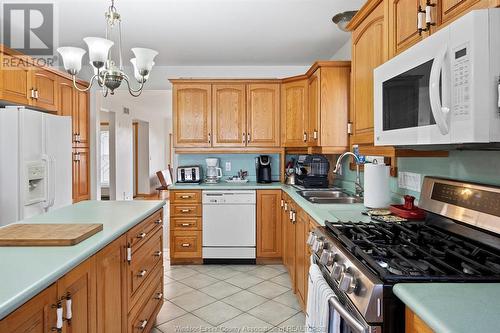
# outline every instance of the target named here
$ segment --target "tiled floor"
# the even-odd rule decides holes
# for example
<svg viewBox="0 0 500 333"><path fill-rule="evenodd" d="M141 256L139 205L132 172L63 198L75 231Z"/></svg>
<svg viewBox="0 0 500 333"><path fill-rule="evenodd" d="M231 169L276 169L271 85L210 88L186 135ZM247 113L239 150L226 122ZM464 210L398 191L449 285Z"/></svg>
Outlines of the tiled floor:
<svg viewBox="0 0 500 333"><path fill-rule="evenodd" d="M165 265L165 303L157 318L156 326L152 333L189 332L239 332L244 331L262 333L269 331L303 333L305 319L295 295L291 292L290 279L283 265L193 265L171 266L167 259Z"/></svg>

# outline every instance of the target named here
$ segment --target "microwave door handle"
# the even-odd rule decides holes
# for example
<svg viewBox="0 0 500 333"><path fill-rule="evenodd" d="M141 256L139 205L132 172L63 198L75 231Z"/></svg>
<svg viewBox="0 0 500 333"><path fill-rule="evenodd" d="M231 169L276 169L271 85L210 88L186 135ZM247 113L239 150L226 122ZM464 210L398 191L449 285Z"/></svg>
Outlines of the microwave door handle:
<svg viewBox="0 0 500 333"><path fill-rule="evenodd" d="M348 324L351 329L357 333L367 333L368 331L368 327L367 327L361 323L350 313L346 310L342 304L341 304L336 296L332 296L329 300L329 303L339 314Z"/></svg>
<svg viewBox="0 0 500 333"><path fill-rule="evenodd" d="M449 67L445 62L447 51L447 46L445 46L439 53L437 57L434 59L431 70L429 84L429 95L431 110L437 125L442 135L445 135L449 133L449 114L450 110L448 106L449 104L449 91L448 87L451 81L449 77ZM443 105L441 104L440 97L440 79L441 73L443 73L442 86L443 91L442 94Z"/></svg>

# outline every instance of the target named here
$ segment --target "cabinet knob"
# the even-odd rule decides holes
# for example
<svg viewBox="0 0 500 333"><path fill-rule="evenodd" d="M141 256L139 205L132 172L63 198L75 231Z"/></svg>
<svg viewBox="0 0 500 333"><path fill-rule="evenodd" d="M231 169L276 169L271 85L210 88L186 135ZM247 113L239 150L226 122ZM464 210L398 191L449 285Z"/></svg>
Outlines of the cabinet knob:
<svg viewBox="0 0 500 333"><path fill-rule="evenodd" d="M189 243L184 243L183 242L182 247L189 247L192 245Z"/></svg>
<svg viewBox="0 0 500 333"><path fill-rule="evenodd" d="M138 329L144 330L146 327L148 323L148 320L144 320L140 321L140 322L138 326Z"/></svg>
<svg viewBox="0 0 500 333"><path fill-rule="evenodd" d="M190 209L181 209L182 214L183 213L187 213L190 212Z"/></svg>
<svg viewBox="0 0 500 333"><path fill-rule="evenodd" d="M246 133L243 133L242 136L242 143L246 143Z"/></svg>
<svg viewBox="0 0 500 333"><path fill-rule="evenodd" d="M184 199L190 199L193 197L189 195L181 195L181 197L179 198Z"/></svg>
<svg viewBox="0 0 500 333"><path fill-rule="evenodd" d="M162 224L163 220L162 222L162 219L157 219L155 222L155 224L159 224L158 225Z"/></svg>
<svg viewBox="0 0 500 333"><path fill-rule="evenodd" d="M160 300L163 298L163 294L162 292L158 292L155 297L155 299Z"/></svg>
<svg viewBox="0 0 500 333"><path fill-rule="evenodd" d="M247 143L250 143L251 139L251 134L249 133L247 133Z"/></svg>
<svg viewBox="0 0 500 333"><path fill-rule="evenodd" d="M154 254L154 256L159 257L162 255L162 251L156 251Z"/></svg>
<svg viewBox="0 0 500 333"><path fill-rule="evenodd" d="M303 141L306 142L307 142L307 134L305 131L303 134Z"/></svg>
<svg viewBox="0 0 500 333"><path fill-rule="evenodd" d="M318 131L315 129L313 133L313 137L316 141L318 138Z"/></svg>
<svg viewBox="0 0 500 333"><path fill-rule="evenodd" d="M144 232L143 232L137 235L138 240L139 239L144 239L145 238L147 234Z"/></svg>
<svg viewBox="0 0 500 333"><path fill-rule="evenodd" d="M145 276L147 274L147 270L141 270L137 275L137 277L141 278Z"/></svg>
<svg viewBox="0 0 500 333"><path fill-rule="evenodd" d="M182 223L181 226L184 227L188 227L191 225L188 223Z"/></svg>

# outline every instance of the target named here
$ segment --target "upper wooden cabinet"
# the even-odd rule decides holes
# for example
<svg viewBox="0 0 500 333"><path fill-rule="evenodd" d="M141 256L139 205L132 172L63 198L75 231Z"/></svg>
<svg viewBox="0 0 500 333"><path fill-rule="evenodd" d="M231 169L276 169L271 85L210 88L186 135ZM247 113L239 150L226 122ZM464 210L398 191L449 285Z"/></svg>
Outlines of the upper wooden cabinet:
<svg viewBox="0 0 500 333"><path fill-rule="evenodd" d="M212 88L211 84L186 83L184 84L174 84L173 89L173 117L174 147L210 147L212 142L212 97L211 99Z"/></svg>
<svg viewBox="0 0 500 333"><path fill-rule="evenodd" d="M29 105L31 102L32 94L31 96L32 88L32 71L31 67L22 65L19 58L0 51L0 100L3 100L24 105Z"/></svg>
<svg viewBox="0 0 500 333"><path fill-rule="evenodd" d="M426 0L389 0L388 17L388 31L390 32L389 41L389 51L391 56L399 53L418 42L428 34L428 31L419 33L418 26L418 16L419 8L425 10L426 6Z"/></svg>
<svg viewBox="0 0 500 333"><path fill-rule="evenodd" d="M246 100L245 96L246 92L246 88L244 84L214 84L212 87L212 112L213 134L213 147L233 147L246 146Z"/></svg>
<svg viewBox="0 0 500 333"><path fill-rule="evenodd" d="M32 100L32 105L38 108L40 108L48 111L57 112L59 107L58 92L58 76L54 73L50 71L42 69L33 69L33 78L32 80L34 93L34 97Z"/></svg>
<svg viewBox="0 0 500 333"><path fill-rule="evenodd" d="M303 147L307 146L308 138L308 86L308 82L307 78L302 78L286 82L282 84L281 93L281 117L282 129L281 133L282 137L282 145L286 147Z"/></svg>
<svg viewBox="0 0 500 333"><path fill-rule="evenodd" d="M73 128L75 132L74 145L76 147L89 147L90 142L89 141L89 93L80 91L74 88L75 94L75 104L73 116ZM82 89L83 85L78 88Z"/></svg>
<svg viewBox="0 0 500 333"><path fill-rule="evenodd" d="M386 24L384 12L384 2L381 0L367 2L350 23L349 26L353 30L352 37L352 66L351 97L350 122L352 122L350 144L366 144L373 145L374 139L374 115L373 70L384 62L387 58L387 51Z"/></svg>
<svg viewBox="0 0 500 333"><path fill-rule="evenodd" d="M273 83L253 83L247 85L247 124L246 122L247 132L246 136L247 142L247 146L258 147L278 147L280 144L280 85Z"/></svg>
<svg viewBox="0 0 500 333"><path fill-rule="evenodd" d="M277 258L281 259L282 253L282 225L280 208L281 196L281 190L257 190L257 218L257 259L268 258Z"/></svg>

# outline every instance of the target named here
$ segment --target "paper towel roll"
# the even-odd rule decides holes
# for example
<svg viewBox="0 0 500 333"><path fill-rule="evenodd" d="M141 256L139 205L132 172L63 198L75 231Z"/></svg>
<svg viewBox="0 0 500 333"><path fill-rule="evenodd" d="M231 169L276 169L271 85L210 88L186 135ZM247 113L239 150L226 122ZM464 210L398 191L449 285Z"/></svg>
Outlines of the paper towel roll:
<svg viewBox="0 0 500 333"><path fill-rule="evenodd" d="M387 208L390 204L390 190L389 185L390 167L383 164L376 164L368 163L364 165L364 205L369 208Z"/></svg>

